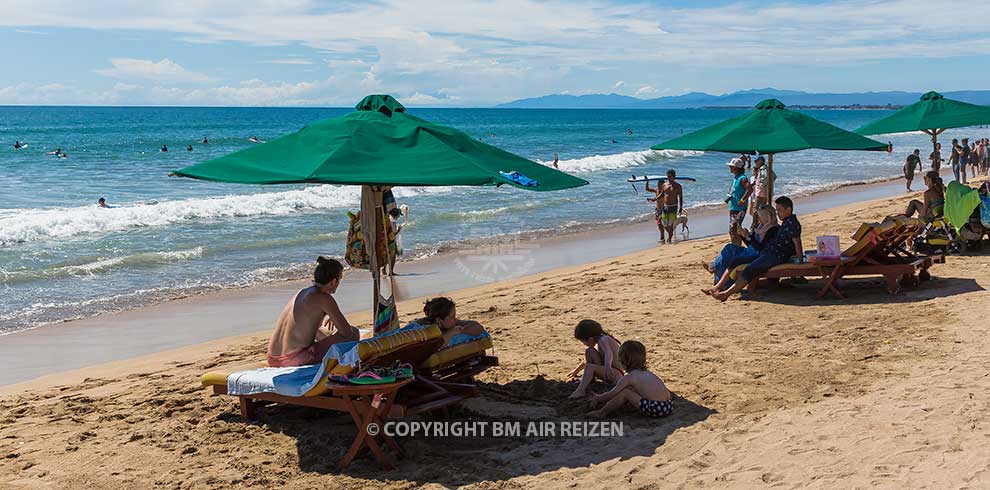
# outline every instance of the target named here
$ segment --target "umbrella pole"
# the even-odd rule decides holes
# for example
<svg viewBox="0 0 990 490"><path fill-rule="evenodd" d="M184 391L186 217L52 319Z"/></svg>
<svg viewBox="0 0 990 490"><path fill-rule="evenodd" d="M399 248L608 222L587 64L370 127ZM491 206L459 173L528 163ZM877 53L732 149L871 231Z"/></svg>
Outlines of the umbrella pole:
<svg viewBox="0 0 990 490"><path fill-rule="evenodd" d="M361 195L361 226L366 250L369 258L373 292L372 319L373 326L377 313L380 290L380 267L377 261L377 244L376 209L381 200L381 194L370 186L363 185Z"/></svg>
<svg viewBox="0 0 990 490"><path fill-rule="evenodd" d="M767 156L767 167L768 193L768 204L773 202L774 191L773 164L774 154L770 152Z"/></svg>

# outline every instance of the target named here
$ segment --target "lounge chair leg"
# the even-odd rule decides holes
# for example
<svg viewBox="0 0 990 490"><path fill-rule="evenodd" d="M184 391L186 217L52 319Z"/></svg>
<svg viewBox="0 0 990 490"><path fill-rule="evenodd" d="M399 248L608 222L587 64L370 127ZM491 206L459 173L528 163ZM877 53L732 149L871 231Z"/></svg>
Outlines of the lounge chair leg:
<svg viewBox="0 0 990 490"><path fill-rule="evenodd" d="M893 295L897 294L900 289L899 280L899 276L895 274L887 274L883 276L886 278L888 292Z"/></svg>
<svg viewBox="0 0 990 490"><path fill-rule="evenodd" d="M239 396L240 406L240 410L242 418L246 421L254 421L256 418L256 414L255 405L253 400L249 398L244 396Z"/></svg>

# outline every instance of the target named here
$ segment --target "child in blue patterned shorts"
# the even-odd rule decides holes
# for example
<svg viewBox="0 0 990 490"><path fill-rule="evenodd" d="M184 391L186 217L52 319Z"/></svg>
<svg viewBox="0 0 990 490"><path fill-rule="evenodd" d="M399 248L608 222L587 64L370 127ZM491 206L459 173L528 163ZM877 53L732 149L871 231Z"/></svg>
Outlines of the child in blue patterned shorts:
<svg viewBox="0 0 990 490"><path fill-rule="evenodd" d="M658 376L646 369L646 350L644 345L637 341L626 341L621 344L618 354L619 359L628 374L621 378L614 388L606 393L593 396L590 404L595 407L604 403L603 407L587 414L594 417L604 417L624 406L637 408L643 414L649 417L662 417L668 415L672 412L672 395L663 382Z"/></svg>

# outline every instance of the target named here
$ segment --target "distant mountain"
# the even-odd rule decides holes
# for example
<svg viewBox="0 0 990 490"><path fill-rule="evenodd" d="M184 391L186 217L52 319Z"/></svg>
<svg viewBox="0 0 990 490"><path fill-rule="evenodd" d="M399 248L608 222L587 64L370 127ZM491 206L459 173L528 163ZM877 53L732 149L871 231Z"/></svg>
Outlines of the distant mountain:
<svg viewBox="0 0 990 490"><path fill-rule="evenodd" d="M910 104L919 100L921 93L897 91L854 93L816 93L768 88L744 90L718 96L700 92L649 99L643 99L617 94L595 94L578 96L558 94L518 100L496 106L500 108L546 108L591 109L605 108L614 109L671 109L717 107L750 107L767 98L775 98L790 106L901 106ZM990 105L990 90L942 92L946 97L977 104Z"/></svg>
<svg viewBox="0 0 990 490"><path fill-rule="evenodd" d="M612 93L610 94L594 94L577 96L566 94L556 94L518 100L496 106L507 108L581 108L585 109L604 108L615 108L635 104L642 101L638 98Z"/></svg>

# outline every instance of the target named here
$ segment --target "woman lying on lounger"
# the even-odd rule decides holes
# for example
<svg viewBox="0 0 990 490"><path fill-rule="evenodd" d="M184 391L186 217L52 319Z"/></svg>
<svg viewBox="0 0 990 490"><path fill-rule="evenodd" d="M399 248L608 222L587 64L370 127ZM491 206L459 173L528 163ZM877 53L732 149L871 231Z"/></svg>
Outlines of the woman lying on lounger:
<svg viewBox="0 0 990 490"><path fill-rule="evenodd" d="M459 320L456 316L456 307L453 301L446 297L437 297L426 302L423 310L425 317L413 322L420 325L430 325L435 324L443 331L444 346L449 345L452 339L459 334L463 334L471 336L478 336L485 332L484 328L479 322L471 320Z"/></svg>

